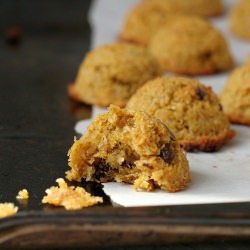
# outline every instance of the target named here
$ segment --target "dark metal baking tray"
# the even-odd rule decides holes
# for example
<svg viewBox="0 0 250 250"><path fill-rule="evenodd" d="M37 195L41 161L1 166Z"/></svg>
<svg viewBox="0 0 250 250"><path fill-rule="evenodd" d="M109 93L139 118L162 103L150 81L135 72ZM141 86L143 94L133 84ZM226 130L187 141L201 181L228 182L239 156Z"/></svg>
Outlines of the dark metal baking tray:
<svg viewBox="0 0 250 250"><path fill-rule="evenodd" d="M125 208L112 205L109 198L103 193L101 184L87 183L80 183L89 191L96 195L104 196L105 204L77 211L66 211L61 208L55 208L41 203L42 198L45 194L45 189L55 184L55 180L59 177L64 177L67 170L67 152L72 144L75 135L74 128L76 121L90 116L92 107L75 103L68 98L67 85L74 80L77 69L85 53L89 50L91 30L87 21L87 17L90 1L71 0L40 1L8 0L0 2L0 25L2 32L0 43L0 168L0 202L13 202L20 208L17 215L0 220L0 249L57 248L89 246L93 247L114 246L158 245L176 242L203 242L219 240L250 240L250 203L231 204L151 207ZM30 197L27 203L21 203L16 200L17 191L24 188L28 189Z"/></svg>

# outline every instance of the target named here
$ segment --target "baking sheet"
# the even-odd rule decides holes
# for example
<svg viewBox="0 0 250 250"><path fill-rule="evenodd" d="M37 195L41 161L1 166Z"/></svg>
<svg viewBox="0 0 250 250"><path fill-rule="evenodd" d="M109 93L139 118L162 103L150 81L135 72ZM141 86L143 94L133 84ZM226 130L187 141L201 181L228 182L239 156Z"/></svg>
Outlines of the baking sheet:
<svg viewBox="0 0 250 250"><path fill-rule="evenodd" d="M0 25L3 31L13 22L20 25L23 31L20 45L9 46L3 38L0 42L1 59L0 76L1 89L0 94L0 138L1 142L0 159L0 202L12 202L19 206L18 214L0 220L0 249L71 249L90 248L101 249L105 246L111 249L154 249L167 244L168 249L182 249L185 242L185 247L198 249L211 248L224 248L233 246L238 249L246 249L248 243L242 242L250 237L249 227L250 223L250 203L236 203L216 205L172 206L128 208L111 206L108 197L104 196L100 185L93 183L71 183L71 185L79 185L84 187L95 195L107 197L106 204L75 211L69 211L40 203L47 187L55 185L55 181L59 176L63 177L69 168L67 162L67 152L73 142L75 121L82 117L89 117L90 109L89 105L81 105L70 101L67 92L67 84L74 80L77 67L81 61L83 56L89 49L89 39L91 31L86 20L90 0L80 1L57 0L53 1L12 1L4 0L0 10L2 21ZM25 187L29 192L30 197L27 203L19 203L16 199L17 192ZM217 244L207 242L216 240ZM238 242L232 243L236 238Z"/></svg>
<svg viewBox="0 0 250 250"><path fill-rule="evenodd" d="M250 146L250 127L236 125L231 126L236 132L236 137L229 141L219 152L213 153L187 153L187 157L189 161L192 181L188 188L180 192L174 193L170 193L160 190L152 192L135 191L132 185L120 183L108 183L104 184L104 192L109 195L114 202L123 206L145 206L168 205L191 204L216 203L250 201L250 154L249 150ZM123 20L128 10L139 1L131 0L127 1L117 0L96 0L92 7L89 18L93 30L91 45L93 49L97 46L116 41L117 35L122 26ZM237 65L243 64L250 50L250 43L238 39L232 36L228 29L228 15L230 8L234 1L228 0L224 1L225 9L225 16L209 19L216 27L222 31L228 43ZM230 71L210 76L201 76L197 77L203 84L211 86L216 93L220 93L230 73ZM92 116L90 119L78 122L75 127L77 133L83 134L89 124L99 113L106 112L106 109L101 109L93 106L92 111Z"/></svg>

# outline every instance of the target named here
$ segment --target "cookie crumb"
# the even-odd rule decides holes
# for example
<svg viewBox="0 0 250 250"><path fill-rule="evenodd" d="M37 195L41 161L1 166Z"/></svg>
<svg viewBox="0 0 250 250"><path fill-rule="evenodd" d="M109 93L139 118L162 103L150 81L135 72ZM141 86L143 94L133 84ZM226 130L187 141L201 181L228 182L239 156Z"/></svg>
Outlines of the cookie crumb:
<svg viewBox="0 0 250 250"><path fill-rule="evenodd" d="M22 31L20 27L18 26L10 26L12 27L8 27L6 31L6 40L8 44L13 45L18 45L20 42L22 35Z"/></svg>
<svg viewBox="0 0 250 250"><path fill-rule="evenodd" d="M29 194L27 190L25 189L23 189L19 191L17 196L15 197L18 199L22 199L27 200L29 198Z"/></svg>
<svg viewBox="0 0 250 250"><path fill-rule="evenodd" d="M98 203L103 203L103 199L104 198L100 197L91 196L91 194L87 192L84 188L80 187L68 186L67 184L62 178L59 178L55 181L58 183L59 187L57 187L53 186L46 190L47 196L43 196L42 203L46 203L51 204L57 206L61 206L65 207L66 210L73 210L82 209L83 207L87 207L92 206Z"/></svg>
<svg viewBox="0 0 250 250"><path fill-rule="evenodd" d="M0 218L1 218L13 215L17 213L18 209L18 207L17 207L12 203L0 203Z"/></svg>

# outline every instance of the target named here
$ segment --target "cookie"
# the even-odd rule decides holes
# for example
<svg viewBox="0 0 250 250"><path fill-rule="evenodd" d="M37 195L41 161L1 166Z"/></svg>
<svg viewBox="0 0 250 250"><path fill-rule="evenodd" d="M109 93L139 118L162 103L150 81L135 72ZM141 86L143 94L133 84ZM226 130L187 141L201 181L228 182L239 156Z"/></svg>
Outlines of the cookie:
<svg viewBox="0 0 250 250"><path fill-rule="evenodd" d="M209 17L218 16L222 14L223 12L223 3L219 0L209 0L211 1L205 0L187 0L189 1L183 0L157 0L158 1L168 2L172 2L181 12L191 15L196 15L204 17ZM147 0L148 1L156 1L156 0Z"/></svg>
<svg viewBox="0 0 250 250"><path fill-rule="evenodd" d="M248 0L241 0L241 1L233 5L233 6L230 13L229 22L230 29L233 34L238 37L245 39L250 39L250 1Z"/></svg>
<svg viewBox="0 0 250 250"><path fill-rule="evenodd" d="M149 49L156 58L164 70L167 71L181 74L194 75L201 75L212 74L221 71L229 70L233 65L233 59L228 48L228 46L222 34L206 20L198 17L190 16L176 17L174 20L163 26L154 34L149 45Z"/></svg>
<svg viewBox="0 0 250 250"><path fill-rule="evenodd" d="M69 165L72 169L66 173L66 177L70 180L81 181L82 177L88 181L105 182L114 181L134 184L135 190L142 189L148 191L158 188L171 192L175 192L185 188L190 181L189 165L185 154L173 135L163 123L143 112L122 109L117 106L110 105L109 112L100 115L92 122L87 131L80 139L75 141L69 152Z"/></svg>
<svg viewBox="0 0 250 250"><path fill-rule="evenodd" d="M89 104L105 107L110 104L114 104L122 107L126 105L127 101L137 88L144 84L148 80L152 79L162 73L157 62L149 52L144 48L130 44L114 43L115 44L110 44L99 47L88 53L80 67L76 79L75 84L69 86L69 92L70 96L79 101Z"/></svg>
<svg viewBox="0 0 250 250"><path fill-rule="evenodd" d="M232 72L227 81L220 95L220 99L226 114L228 115L229 119L232 123L240 124L244 124L250 126L250 64L246 64L237 68Z"/></svg>
<svg viewBox="0 0 250 250"><path fill-rule="evenodd" d="M151 38L153 33L163 24L177 12L176 7L171 3L167 1L144 1L139 4L135 5L128 13L124 21L121 31L119 35L119 40L142 45L147 46Z"/></svg>
<svg viewBox="0 0 250 250"><path fill-rule="evenodd" d="M203 85L196 80L182 77L161 77L148 82L135 93L128 102L127 107L131 109L147 112L150 115L159 119L168 126L170 130L174 133L177 139L186 151L193 151L197 150L209 152L218 151L226 141L234 136L234 132L230 130L230 125L227 117L223 111L218 98L211 88Z"/></svg>

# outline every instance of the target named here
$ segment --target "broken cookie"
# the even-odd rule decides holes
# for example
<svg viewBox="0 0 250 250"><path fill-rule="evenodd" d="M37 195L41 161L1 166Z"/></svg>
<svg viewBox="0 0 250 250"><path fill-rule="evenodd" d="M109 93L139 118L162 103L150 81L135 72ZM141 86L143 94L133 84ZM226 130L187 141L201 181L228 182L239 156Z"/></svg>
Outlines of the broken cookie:
<svg viewBox="0 0 250 250"><path fill-rule="evenodd" d="M172 192L178 191L185 188L190 181L190 175L188 162L186 156L178 142L166 126L159 120L150 116L146 113L127 109L122 109L113 105L109 107L109 112L99 115L88 128L87 132L80 139L75 141L69 152L69 165L72 169L67 172L67 179L72 180L81 181L82 177L88 181L105 182L115 181L134 184L135 190L142 189L149 191L155 188L160 188Z"/></svg>

